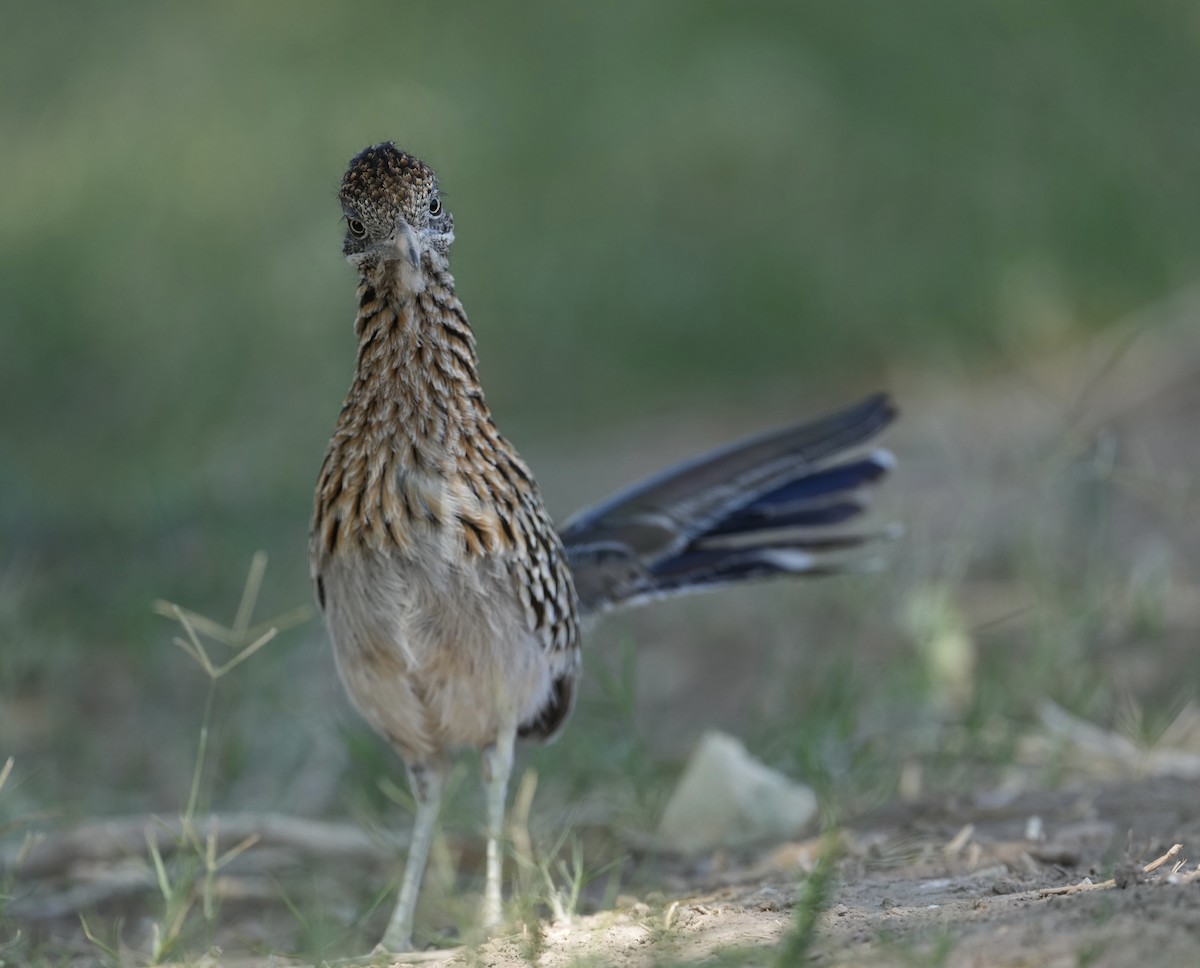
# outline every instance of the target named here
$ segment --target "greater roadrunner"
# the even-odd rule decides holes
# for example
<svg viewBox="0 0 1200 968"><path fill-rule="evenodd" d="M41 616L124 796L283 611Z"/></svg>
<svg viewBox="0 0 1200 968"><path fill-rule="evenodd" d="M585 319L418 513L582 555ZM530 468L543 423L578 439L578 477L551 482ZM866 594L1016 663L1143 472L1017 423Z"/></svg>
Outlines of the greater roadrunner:
<svg viewBox="0 0 1200 968"><path fill-rule="evenodd" d="M343 252L359 272L356 371L320 472L309 544L316 595L328 625L340 678L357 709L396 748L405 763L418 810L398 900L381 945L386 950L410 949L414 912L450 756L465 747L481 749L488 837L483 921L493 927L501 917L501 833L515 738L549 740L561 729L571 709L580 672L580 622L611 609L755 578L846 571L863 561L848 552L876 536L837 527L864 510L867 488L887 473L893 461L885 451L863 449L895 416L887 397L877 396L819 420L743 441L670 470L573 517L556 532L530 470L494 424L479 382L474 339L447 265L454 227L431 169L392 143L368 147L352 160L339 189L346 227Z"/></svg>

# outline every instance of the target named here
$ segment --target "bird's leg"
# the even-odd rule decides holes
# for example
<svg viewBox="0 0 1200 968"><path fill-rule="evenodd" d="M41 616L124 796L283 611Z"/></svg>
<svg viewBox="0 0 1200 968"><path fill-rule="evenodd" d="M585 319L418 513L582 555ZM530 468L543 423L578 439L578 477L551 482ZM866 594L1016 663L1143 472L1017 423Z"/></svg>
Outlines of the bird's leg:
<svg viewBox="0 0 1200 968"><path fill-rule="evenodd" d="M407 766L410 786L417 803L416 815L397 905L391 917L379 948L388 952L403 952L412 950L412 933L415 909L433 837L445 780L445 766L439 762Z"/></svg>
<svg viewBox="0 0 1200 968"><path fill-rule="evenodd" d="M514 727L502 729L495 742L483 749L482 763L487 815L487 863L482 915L483 927L493 929L501 923L502 907L501 898L502 864L501 840L503 833L507 788L513 762L516 729Z"/></svg>

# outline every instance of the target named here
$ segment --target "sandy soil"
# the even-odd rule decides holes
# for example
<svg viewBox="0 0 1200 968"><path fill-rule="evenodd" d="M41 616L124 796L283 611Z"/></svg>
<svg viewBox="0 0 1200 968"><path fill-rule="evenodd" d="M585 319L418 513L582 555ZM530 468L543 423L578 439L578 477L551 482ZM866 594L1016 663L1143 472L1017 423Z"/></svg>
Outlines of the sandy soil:
<svg viewBox="0 0 1200 968"><path fill-rule="evenodd" d="M817 916L815 940L806 955L813 965L1128 966L1148 957L1157 965L1196 965L1200 933L1200 885L1195 852L1200 840L1200 800L1195 782L1175 779L1142 780L1046 793L992 794L953 801L896 804L865 826L844 830L828 898ZM641 897L621 894L613 907L560 923L533 921L479 947L423 952L401 961L436 961L454 965L515 966L709 964L775 964L797 921L797 897L822 845L810 840L734 857L712 856L693 863L634 855L640 884L651 868L662 888ZM89 910L92 923L121 921L124 958L131 964L144 961L150 910L162 908L144 866L120 855L146 846L116 837L106 844L94 827L73 840L52 837L28 855L20 898L9 905L7 927L49 940L75 964L105 962L101 952L80 936L79 909ZM231 840L245 831L236 826L259 824L264 835L253 863L231 865L220 881L222 927L216 948L201 963L239 965L287 964L288 958L263 959L254 952L295 941L296 919L282 900L304 875L295 855L319 848L323 870L336 866L348 886L379 861L378 848L346 829L274 830L267 818L231 818L223 835ZM1183 848L1149 872L1144 869L1177 844Z"/></svg>
<svg viewBox="0 0 1200 968"><path fill-rule="evenodd" d="M818 918L816 940L809 953L813 964L991 966L1060 965L1128 966L1150 957L1158 965L1196 965L1200 959L1200 892L1194 850L1200 836L1200 807L1192 781L1136 781L1106 788L1019 796L1006 803L964 802L897 806L868 829L848 833L829 902ZM780 943L795 926L796 873L812 863L818 843L785 845L744 865L693 879L664 906L651 910L640 903L547 929L540 952L525 939L502 939L454 958L452 964L559 966L587 957L599 964L639 966L678 962L699 964L737 954L739 964L774 964ZM1185 848L1149 874L1143 868L1179 843ZM1106 886L1101 873L1115 866L1115 882Z"/></svg>

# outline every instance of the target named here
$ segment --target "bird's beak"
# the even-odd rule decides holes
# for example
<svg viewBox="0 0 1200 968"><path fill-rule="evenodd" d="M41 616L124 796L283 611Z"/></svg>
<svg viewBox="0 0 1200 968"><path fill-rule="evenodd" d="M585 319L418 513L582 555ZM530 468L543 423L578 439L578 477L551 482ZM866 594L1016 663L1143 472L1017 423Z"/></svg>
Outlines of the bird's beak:
<svg viewBox="0 0 1200 968"><path fill-rule="evenodd" d="M392 243L397 257L405 261L414 268L420 267L420 255L419 238L415 229L402 218L398 218L396 224L396 230L392 238Z"/></svg>

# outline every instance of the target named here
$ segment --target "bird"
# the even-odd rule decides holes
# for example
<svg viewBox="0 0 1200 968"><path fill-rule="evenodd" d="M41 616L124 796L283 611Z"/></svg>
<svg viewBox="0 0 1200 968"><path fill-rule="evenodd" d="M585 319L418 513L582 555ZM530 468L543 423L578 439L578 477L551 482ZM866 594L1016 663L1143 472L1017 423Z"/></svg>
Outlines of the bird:
<svg viewBox="0 0 1200 968"><path fill-rule="evenodd" d="M416 808L398 899L377 951L402 952L413 948L414 914L449 766L460 751L480 750L487 842L481 924L494 931L502 921L502 835L507 789L517 739L546 742L563 730L579 688L581 630L589 620L611 611L669 597L773 576L830 574L863 568L887 531L858 531L844 526L867 509L872 490L894 467L891 453L872 444L898 412L884 393L815 420L733 443L641 482L555 526L529 467L497 428L480 384L475 339L448 266L455 226L433 169L391 141L366 147L350 161L338 191L345 231L342 253L358 273L355 371L319 473L308 545L315 595L331 640L337 673L354 707L403 759Z"/></svg>

